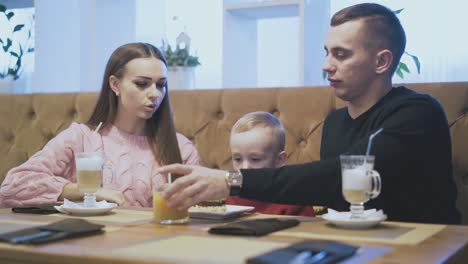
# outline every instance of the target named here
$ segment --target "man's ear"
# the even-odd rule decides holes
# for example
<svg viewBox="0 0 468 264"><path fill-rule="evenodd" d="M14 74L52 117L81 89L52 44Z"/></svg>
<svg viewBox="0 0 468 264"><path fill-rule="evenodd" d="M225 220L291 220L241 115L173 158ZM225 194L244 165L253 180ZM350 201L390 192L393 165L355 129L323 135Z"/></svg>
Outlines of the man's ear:
<svg viewBox="0 0 468 264"><path fill-rule="evenodd" d="M118 96L120 95L119 80L116 76L112 75L109 78L109 83L110 87L114 93Z"/></svg>
<svg viewBox="0 0 468 264"><path fill-rule="evenodd" d="M392 65L393 61L393 55L391 51L387 49L385 49L378 52L376 58L376 72L377 74L381 74L386 72L389 71Z"/></svg>
<svg viewBox="0 0 468 264"><path fill-rule="evenodd" d="M287 153L285 151L281 151L278 155L276 161L276 167L280 167L286 165L288 157L287 158Z"/></svg>

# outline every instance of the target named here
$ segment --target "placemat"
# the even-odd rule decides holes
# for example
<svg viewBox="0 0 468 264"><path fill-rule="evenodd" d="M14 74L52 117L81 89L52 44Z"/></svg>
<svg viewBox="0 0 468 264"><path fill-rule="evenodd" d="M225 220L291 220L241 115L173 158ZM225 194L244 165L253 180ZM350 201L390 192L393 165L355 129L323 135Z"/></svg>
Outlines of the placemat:
<svg viewBox="0 0 468 264"><path fill-rule="evenodd" d="M166 261L176 263L244 263L246 259L275 249L285 247L291 243L278 241L267 241L256 238L249 238L210 236L206 237L191 235L182 235L165 239L148 241L134 246L113 250L112 255L130 259L150 259L154 261ZM373 246L362 246L354 256L344 261L345 264L365 263L371 260L382 256L391 250L391 247Z"/></svg>
<svg viewBox="0 0 468 264"><path fill-rule="evenodd" d="M375 227L368 229L346 229L336 227L324 221L319 221L317 222L302 222L299 226L291 228L287 230L275 232L271 236L288 236L307 239L319 239L338 240L353 241L374 242L378 242L390 244L405 245L414 245L418 244L437 233L447 226L443 225L423 224L413 223L385 222Z"/></svg>
<svg viewBox="0 0 468 264"><path fill-rule="evenodd" d="M243 263L248 257L253 256L275 249L283 247L288 245L288 243L233 237L210 236L208 237L184 235L164 239L149 241L144 243L125 248L121 248L113 251L112 255L116 256L121 255L126 257L146 259L165 260L177 263L237 263Z"/></svg>
<svg viewBox="0 0 468 264"><path fill-rule="evenodd" d="M86 219L94 222L114 224L115 225L121 225L125 226L136 225L152 222L153 220L153 211L146 211L123 209L113 209L110 213L102 215L92 215L86 216L69 214L55 214L54 216L65 218L75 218L77 217Z"/></svg>

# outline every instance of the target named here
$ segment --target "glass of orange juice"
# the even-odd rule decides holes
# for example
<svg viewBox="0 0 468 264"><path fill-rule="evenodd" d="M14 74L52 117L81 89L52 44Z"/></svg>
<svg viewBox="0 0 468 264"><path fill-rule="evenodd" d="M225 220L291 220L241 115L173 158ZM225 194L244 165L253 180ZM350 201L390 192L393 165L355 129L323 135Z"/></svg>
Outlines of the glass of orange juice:
<svg viewBox="0 0 468 264"><path fill-rule="evenodd" d="M167 225L174 224L183 224L188 222L189 217L188 210L179 210L175 207L171 208L167 207L167 200L163 199L162 196L163 191L169 186L168 183L164 183L160 180L154 179L153 182L153 210L155 222L161 224Z"/></svg>

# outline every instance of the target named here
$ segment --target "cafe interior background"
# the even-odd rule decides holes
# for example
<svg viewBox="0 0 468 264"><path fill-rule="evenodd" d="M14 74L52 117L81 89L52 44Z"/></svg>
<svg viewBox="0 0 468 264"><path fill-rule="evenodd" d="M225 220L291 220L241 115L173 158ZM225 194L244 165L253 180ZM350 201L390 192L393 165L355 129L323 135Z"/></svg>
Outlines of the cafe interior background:
<svg viewBox="0 0 468 264"><path fill-rule="evenodd" d="M99 91L106 62L112 51L123 43L132 42L149 42L161 48L163 40L175 48L177 38L182 33L189 38L190 55L197 57L201 65L194 67L193 79L189 87L172 87L188 89L206 89L260 87L289 87L323 85L328 84L320 69L325 55L323 48L326 31L331 15L341 8L366 1L336 0L115 0L0 0L15 16L9 21L4 17L0 17L0 38L11 31L11 24L25 24L24 29L12 35L13 43L22 43L29 48L22 60L22 73L7 93L42 93ZM394 83L445 82L468 81L468 38L462 25L468 6L468 2L461 0L435 1L373 0L396 11L407 33L407 53L401 60L407 67L402 76L394 75ZM0 69L5 69L7 62L4 54L0 54Z"/></svg>

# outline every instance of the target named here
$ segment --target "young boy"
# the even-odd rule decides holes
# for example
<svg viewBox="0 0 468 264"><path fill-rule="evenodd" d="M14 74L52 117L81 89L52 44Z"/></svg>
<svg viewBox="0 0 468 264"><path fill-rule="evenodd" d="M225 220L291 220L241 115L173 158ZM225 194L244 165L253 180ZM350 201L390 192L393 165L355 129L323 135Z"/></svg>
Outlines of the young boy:
<svg viewBox="0 0 468 264"><path fill-rule="evenodd" d="M286 164L287 160L287 155L284 150L285 146L285 136L284 127L275 116L267 112L253 112L245 115L236 122L231 130L230 143L233 165L234 169L238 170L240 169L257 168L280 167ZM253 206L256 212L267 214L298 215L314 216L314 212L311 206L300 206L270 203L234 197L227 197L226 204L236 205Z"/></svg>

